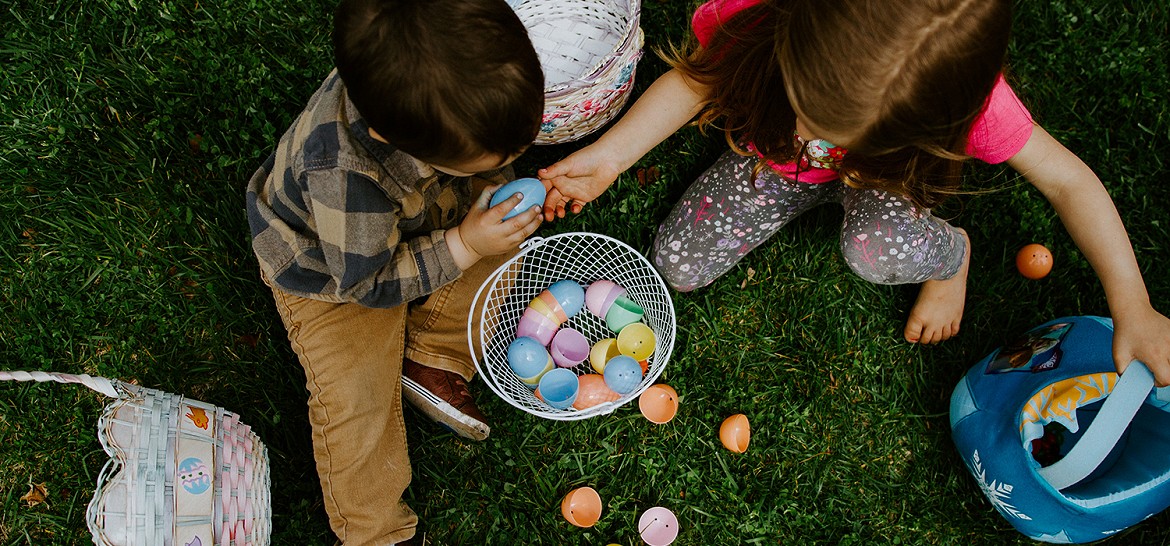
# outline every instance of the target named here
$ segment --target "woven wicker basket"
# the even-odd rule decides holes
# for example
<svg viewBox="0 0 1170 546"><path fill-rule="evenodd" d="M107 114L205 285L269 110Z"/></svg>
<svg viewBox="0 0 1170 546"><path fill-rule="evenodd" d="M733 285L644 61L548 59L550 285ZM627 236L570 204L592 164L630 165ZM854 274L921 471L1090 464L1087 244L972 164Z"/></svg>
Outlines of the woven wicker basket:
<svg viewBox="0 0 1170 546"><path fill-rule="evenodd" d="M240 423L238 416L218 407L161 391L101 377L40 372L0 371L0 380L77 383L114 398L98 420L98 438L110 459L101 471L93 498L87 509L87 522L95 544L102 546L267 546L270 542L271 520L269 463L265 446L247 425Z"/></svg>
<svg viewBox="0 0 1170 546"><path fill-rule="evenodd" d="M527 29L540 59L546 80L544 117L536 144L556 144L577 140L602 127L617 115L628 100L633 84L636 65L642 55L643 33L639 26L640 0L509 0L512 6Z"/></svg>

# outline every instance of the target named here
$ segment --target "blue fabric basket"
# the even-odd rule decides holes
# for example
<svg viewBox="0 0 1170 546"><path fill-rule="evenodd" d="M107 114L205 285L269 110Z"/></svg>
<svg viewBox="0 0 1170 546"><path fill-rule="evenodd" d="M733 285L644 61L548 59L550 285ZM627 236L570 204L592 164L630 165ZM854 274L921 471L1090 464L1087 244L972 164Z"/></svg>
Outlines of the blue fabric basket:
<svg viewBox="0 0 1170 546"><path fill-rule="evenodd" d="M1060 318L1041 325L987 356L968 371L957 385L951 398L950 419L955 446L989 501L1018 531L1035 540L1056 543L1082 543L1103 539L1170 507L1170 388L1154 389L1152 376L1145 366L1135 360L1121 377L1116 372L1112 357L1113 324L1110 319L1084 316Z"/></svg>

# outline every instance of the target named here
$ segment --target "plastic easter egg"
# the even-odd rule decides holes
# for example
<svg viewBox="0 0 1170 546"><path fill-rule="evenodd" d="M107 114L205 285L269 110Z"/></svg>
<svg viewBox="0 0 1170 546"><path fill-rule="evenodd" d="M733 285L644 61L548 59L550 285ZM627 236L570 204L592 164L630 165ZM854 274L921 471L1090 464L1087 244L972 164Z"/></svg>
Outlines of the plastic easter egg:
<svg viewBox="0 0 1170 546"><path fill-rule="evenodd" d="M590 347L588 339L578 331L571 328L561 328L554 336L550 345L550 354L557 366L568 368L576 366L589 357Z"/></svg>
<svg viewBox="0 0 1170 546"><path fill-rule="evenodd" d="M553 299L553 304L555 308L544 298L539 296L531 301L528 307L534 309L555 322L559 325L567 320L567 319L559 305ZM542 296L547 293L547 291L540 295ZM552 299L550 294L549 299Z"/></svg>
<svg viewBox="0 0 1170 546"><path fill-rule="evenodd" d="M553 360L543 345L538 341L529 337L519 337L508 345L507 352L507 359L510 367L523 383L531 388L536 388L540 377L553 368Z"/></svg>
<svg viewBox="0 0 1170 546"><path fill-rule="evenodd" d="M602 279L594 282L586 289L586 306L589 311L600 318L604 319L609 308L617 297L625 295L626 290L612 281Z"/></svg>
<svg viewBox="0 0 1170 546"><path fill-rule="evenodd" d="M568 522L576 526L586 528L593 526L599 520L602 510L602 503L599 495L596 490L588 486L575 489L566 494L561 504L562 515Z"/></svg>
<svg viewBox="0 0 1170 546"><path fill-rule="evenodd" d="M618 348L616 338L605 338L594 344L590 352L589 360L592 367L598 373L604 373L606 363L611 359L621 354Z"/></svg>
<svg viewBox="0 0 1170 546"><path fill-rule="evenodd" d="M570 319L574 316L583 308L585 300L585 291L579 284L572 280L565 279L554 283L546 289L553 295L564 311L565 315Z"/></svg>
<svg viewBox="0 0 1170 546"><path fill-rule="evenodd" d="M617 337L617 343L620 353L634 358L639 361L648 359L653 354L656 344L654 332L650 327L640 322L636 322L628 325L620 331Z"/></svg>
<svg viewBox="0 0 1170 546"><path fill-rule="evenodd" d="M516 331L516 337L522 337L526 336L537 340L543 345L547 346L551 341L556 332L559 328L559 325L533 308L526 308L518 323Z"/></svg>
<svg viewBox="0 0 1170 546"><path fill-rule="evenodd" d="M573 406L579 410L583 410L603 403L614 402L622 396L608 387L605 382L603 377L598 374L585 374L578 377L579 387L578 399L574 402Z"/></svg>
<svg viewBox="0 0 1170 546"><path fill-rule="evenodd" d="M1051 270L1053 266L1053 257L1050 251L1042 245L1038 244L1028 244L1021 248L1016 257L1016 266L1021 275L1029 279L1036 280L1045 277Z"/></svg>
<svg viewBox="0 0 1170 546"><path fill-rule="evenodd" d="M646 389L639 397L639 408L641 412L647 419L656 424L663 424L672 420L677 413L678 407L678 399L676 391L668 385L662 384L655 384Z"/></svg>
<svg viewBox="0 0 1170 546"><path fill-rule="evenodd" d="M654 507L649 509L639 518L638 527L641 538L650 546L668 546L677 538L679 531L679 523L674 513L663 507Z"/></svg>
<svg viewBox="0 0 1170 546"><path fill-rule="evenodd" d="M570 370L563 368L556 368L542 375L538 383L538 388L545 403L557 409L566 409L572 406L578 396L579 388L577 376Z"/></svg>
<svg viewBox="0 0 1170 546"><path fill-rule="evenodd" d="M546 191L542 183L537 178L520 178L507 183L498 189L493 195L489 206L494 207L517 193L524 195L521 202L505 215L503 219L506 220L534 207L542 207L546 196Z"/></svg>
<svg viewBox="0 0 1170 546"><path fill-rule="evenodd" d="M720 428L719 436L722 443L728 450L738 453L744 453L748 447L750 439L750 424L745 414L735 414L724 420Z"/></svg>
<svg viewBox="0 0 1170 546"><path fill-rule="evenodd" d="M642 380L643 376L641 365L630 356L621 355L611 359L607 362L603 373L604 381L610 389L622 395L627 394L635 390Z"/></svg>
<svg viewBox="0 0 1170 546"><path fill-rule="evenodd" d="M624 296L619 296L610 307L605 317L607 327L613 332L618 333L628 325L641 321L645 311L635 302Z"/></svg>

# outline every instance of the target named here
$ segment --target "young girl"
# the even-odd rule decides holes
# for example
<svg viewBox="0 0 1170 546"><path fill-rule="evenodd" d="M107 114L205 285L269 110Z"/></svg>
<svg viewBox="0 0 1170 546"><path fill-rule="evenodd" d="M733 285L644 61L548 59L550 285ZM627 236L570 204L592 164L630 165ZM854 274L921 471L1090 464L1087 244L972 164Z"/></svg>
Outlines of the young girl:
<svg viewBox="0 0 1170 546"><path fill-rule="evenodd" d="M1006 162L1046 195L1102 281L1116 328L1113 352L1119 371L1135 358L1149 364L1160 386L1170 383L1170 320L1152 308L1123 224L1100 180L1081 160L1037 126L1001 75L1009 38L1012 0L926 0L891 3L884 0L713 0L698 8L692 22L699 46L687 55L675 53L670 70L649 87L623 118L593 144L539 172L550 191L544 210L547 219L574 212L601 194L644 154L697 115L700 126L719 125L732 148L694 182L661 226L654 245L654 261L670 285L685 292L710 283L796 216L819 204L835 200L846 208L840 244L848 265L862 277L882 284L921 283L921 290L903 332L911 343L936 343L957 334L964 305L970 244L965 232L930 214L931 208L959 190L962 161L972 157L991 163Z"/></svg>

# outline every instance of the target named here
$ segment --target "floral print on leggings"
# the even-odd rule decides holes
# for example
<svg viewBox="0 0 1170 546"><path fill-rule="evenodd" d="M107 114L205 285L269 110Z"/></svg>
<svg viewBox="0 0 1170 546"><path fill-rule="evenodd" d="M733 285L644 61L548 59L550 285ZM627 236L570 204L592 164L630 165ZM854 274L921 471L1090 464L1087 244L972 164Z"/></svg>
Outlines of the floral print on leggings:
<svg viewBox="0 0 1170 546"><path fill-rule="evenodd" d="M765 241L794 218L820 204L838 201L845 210L840 242L845 261L859 275L872 282L884 284L920 283L932 279L945 279L957 274L965 255L965 241L956 229L899 195L880 191L849 188L839 181L820 184L790 182L770 169L764 169L752 184L748 182L757 158L738 154L729 150L691 185L660 227L654 245L654 262L668 283L677 290L687 291L707 285L731 269L742 257Z"/></svg>

